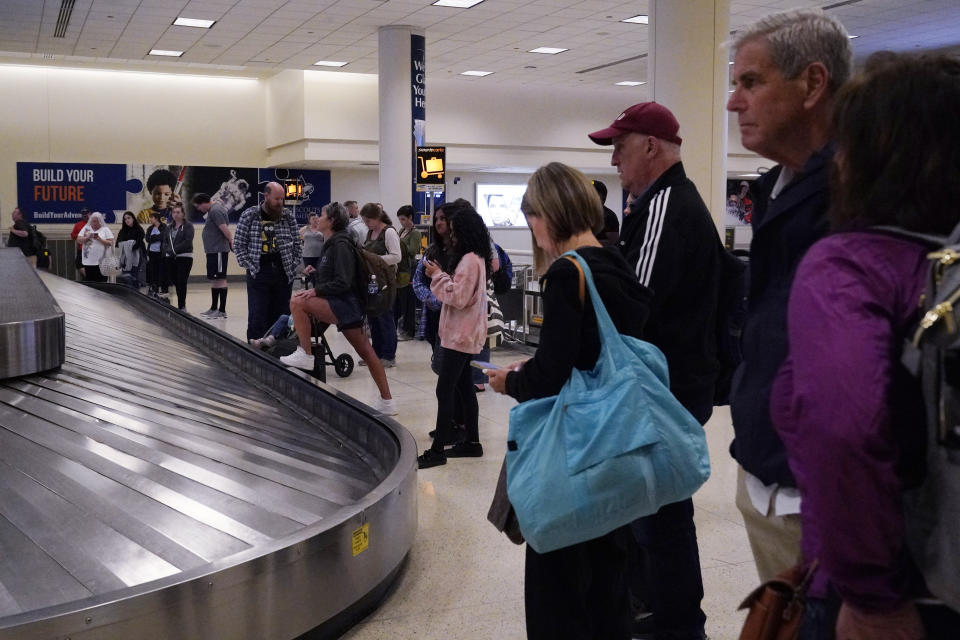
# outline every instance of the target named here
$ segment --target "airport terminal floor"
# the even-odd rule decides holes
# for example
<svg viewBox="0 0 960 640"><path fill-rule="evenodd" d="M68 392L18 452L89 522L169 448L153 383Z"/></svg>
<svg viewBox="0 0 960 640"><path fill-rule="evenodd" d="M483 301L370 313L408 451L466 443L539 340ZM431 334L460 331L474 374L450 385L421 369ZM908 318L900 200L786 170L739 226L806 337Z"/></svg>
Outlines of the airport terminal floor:
<svg viewBox="0 0 960 640"><path fill-rule="evenodd" d="M444 466L418 471L419 526L407 563L382 605L342 637L351 640L429 640L511 640L524 638L523 582L524 548L512 544L485 519L505 451L509 410L516 402L489 390L478 395L483 458L452 459ZM702 607L707 616L707 633L712 640L730 640L738 637L743 615L735 609L758 581L741 517L734 503L737 469L728 452L732 431L728 408L718 408L706 427L712 467L711 478L694 497L705 596ZM413 434L421 451L429 446L428 432L435 427L435 377L429 366L430 347L426 342L414 340L399 343L396 367L385 370L400 412L395 418ZM208 322L243 340L246 327L246 300L244 284L230 282L227 308L228 318ZM328 384L362 401L371 403L377 392L364 368L357 367L348 378L339 378L328 368ZM186 309L195 316L209 307L209 288L204 282L189 285ZM326 334L334 354L355 352L333 327ZM492 361L502 364L518 359L517 352L501 347L492 352Z"/></svg>

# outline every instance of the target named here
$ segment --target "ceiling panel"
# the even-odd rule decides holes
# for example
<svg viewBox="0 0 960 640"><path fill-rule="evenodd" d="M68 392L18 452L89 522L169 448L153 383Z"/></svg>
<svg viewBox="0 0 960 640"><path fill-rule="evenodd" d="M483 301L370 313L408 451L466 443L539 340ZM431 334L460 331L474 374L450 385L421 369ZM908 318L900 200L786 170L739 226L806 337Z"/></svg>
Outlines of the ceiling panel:
<svg viewBox="0 0 960 640"><path fill-rule="evenodd" d="M193 73L205 63L255 75L268 75L286 68L311 68L314 61L332 56L350 63L342 71L376 72L377 27L389 24L410 24L426 29L429 71L466 82L499 81L574 86L608 86L621 79L645 80L646 59L634 60L583 74L576 71L634 57L646 52L648 26L622 23L622 19L647 12L647 1L599 0L486 0L468 10L433 6L430 0L103 0L77 0L64 38L52 37L60 6L59 0L1 0L0 5L0 62L5 58L22 63L25 57L46 63L55 55L58 63L73 64L107 60L132 67L162 63L165 68L181 64ZM960 0L860 0L831 10L858 37L852 44L860 59L880 49L908 50L960 47ZM731 30L735 30L766 14L791 8L824 6L827 0L731 0ZM209 30L171 26L176 15L217 20ZM181 60L158 60L147 55L152 47L181 49L186 52ZM567 47L570 51L554 56L530 55L526 50L539 46ZM459 77L460 71L479 67L496 73L486 78Z"/></svg>

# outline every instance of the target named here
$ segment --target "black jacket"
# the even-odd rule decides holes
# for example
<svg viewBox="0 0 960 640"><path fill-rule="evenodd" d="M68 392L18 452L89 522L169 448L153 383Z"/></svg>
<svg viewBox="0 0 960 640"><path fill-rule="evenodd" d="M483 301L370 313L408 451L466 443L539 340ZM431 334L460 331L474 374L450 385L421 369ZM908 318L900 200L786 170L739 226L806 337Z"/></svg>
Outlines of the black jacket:
<svg viewBox="0 0 960 640"><path fill-rule="evenodd" d="M600 352L600 340L596 317L587 292L585 296L586 304L582 305L579 298L579 273L576 266L566 258L560 258L551 265L542 279L543 322L536 354L518 371L508 373L506 380L506 393L519 401L556 395L569 378L573 367L590 371L595 365ZM639 285L626 264L615 248L584 247L576 249L591 269L599 294L619 333L642 338L651 295L648 289Z"/></svg>
<svg viewBox="0 0 960 640"><path fill-rule="evenodd" d="M181 231L176 236L171 244L171 238L176 230L176 226L172 223L166 226L162 233L161 252L162 256L172 256L193 253L194 228L190 222L184 221Z"/></svg>
<svg viewBox="0 0 960 640"><path fill-rule="evenodd" d="M695 185L686 176L682 164L678 162L660 176L632 206L621 227L620 248L626 260L642 285L648 286L653 294L650 316L645 332L645 339L659 347L666 357L670 375L671 391L685 407L699 417L712 408L718 372L716 314L724 249L711 216Z"/></svg>
<svg viewBox="0 0 960 640"><path fill-rule="evenodd" d="M357 255L353 237L347 230L332 234L330 238L325 240L318 260L315 289L317 296L321 297L346 295L357 291Z"/></svg>
<svg viewBox="0 0 960 640"><path fill-rule="evenodd" d="M803 171L772 201L769 197L782 169L779 165L756 181L752 189L755 193L750 260L750 280L748 312L742 335L743 360L733 377L730 401L735 438L730 451L742 467L765 483L792 487L797 486L788 466L784 447L772 424L770 416L770 389L779 368L788 353L786 318L790 290L797 266L811 245L825 235L828 229L827 213L829 205L829 172L833 151L832 144L809 158Z"/></svg>

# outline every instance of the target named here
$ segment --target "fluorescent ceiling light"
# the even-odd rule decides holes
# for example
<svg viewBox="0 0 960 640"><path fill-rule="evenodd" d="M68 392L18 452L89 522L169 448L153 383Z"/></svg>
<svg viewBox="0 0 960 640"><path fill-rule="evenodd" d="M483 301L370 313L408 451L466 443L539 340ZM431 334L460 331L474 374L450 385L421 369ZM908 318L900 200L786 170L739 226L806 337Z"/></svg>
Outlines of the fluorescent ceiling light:
<svg viewBox="0 0 960 640"><path fill-rule="evenodd" d="M347 62L335 61L320 60L312 64L315 66L336 67L342 67L348 64Z"/></svg>
<svg viewBox="0 0 960 640"><path fill-rule="evenodd" d="M565 48L543 47L540 47L527 51L531 53L548 54L556 54L569 50Z"/></svg>
<svg viewBox="0 0 960 640"><path fill-rule="evenodd" d="M440 6L460 8L470 8L482 2L484 0L438 0L432 4L435 6Z"/></svg>
<svg viewBox="0 0 960 640"><path fill-rule="evenodd" d="M461 72L460 75L469 76L483 77L492 74L493 72L488 71L470 70L466 70L468 71Z"/></svg>
<svg viewBox="0 0 960 640"><path fill-rule="evenodd" d="M744 173L746 174L741 174L737 177L744 178L754 178L759 177L762 175L759 173Z"/></svg>
<svg viewBox="0 0 960 640"><path fill-rule="evenodd" d="M209 29L216 22L213 20L186 18L181 16L176 19L173 24L176 26L181 26L203 28Z"/></svg>
<svg viewBox="0 0 960 640"><path fill-rule="evenodd" d="M627 23L644 24L649 24L649 15L638 15L625 19L621 21Z"/></svg>
<svg viewBox="0 0 960 640"><path fill-rule="evenodd" d="M621 82L614 83L618 86L639 86L647 83L638 81L621 81Z"/></svg>
<svg viewBox="0 0 960 640"><path fill-rule="evenodd" d="M854 39L859 37L859 35L848 35L849 40L850 39Z"/></svg>
<svg viewBox="0 0 960 640"><path fill-rule="evenodd" d="M182 56L184 52L182 51L163 50L157 49L152 49L149 53L149 55L162 56L174 57L178 57Z"/></svg>

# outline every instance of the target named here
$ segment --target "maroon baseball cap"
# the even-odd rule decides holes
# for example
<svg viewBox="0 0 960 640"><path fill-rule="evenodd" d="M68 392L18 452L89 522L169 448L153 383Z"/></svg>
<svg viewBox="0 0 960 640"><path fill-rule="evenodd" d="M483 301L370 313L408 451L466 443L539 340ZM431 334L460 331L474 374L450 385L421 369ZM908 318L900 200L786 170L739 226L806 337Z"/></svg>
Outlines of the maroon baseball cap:
<svg viewBox="0 0 960 640"><path fill-rule="evenodd" d="M678 136L679 126L678 121L669 109L655 102L646 102L636 104L623 111L608 128L588 134L589 138L598 145L611 145L614 137L626 133L634 132L653 136L680 145L683 139Z"/></svg>

